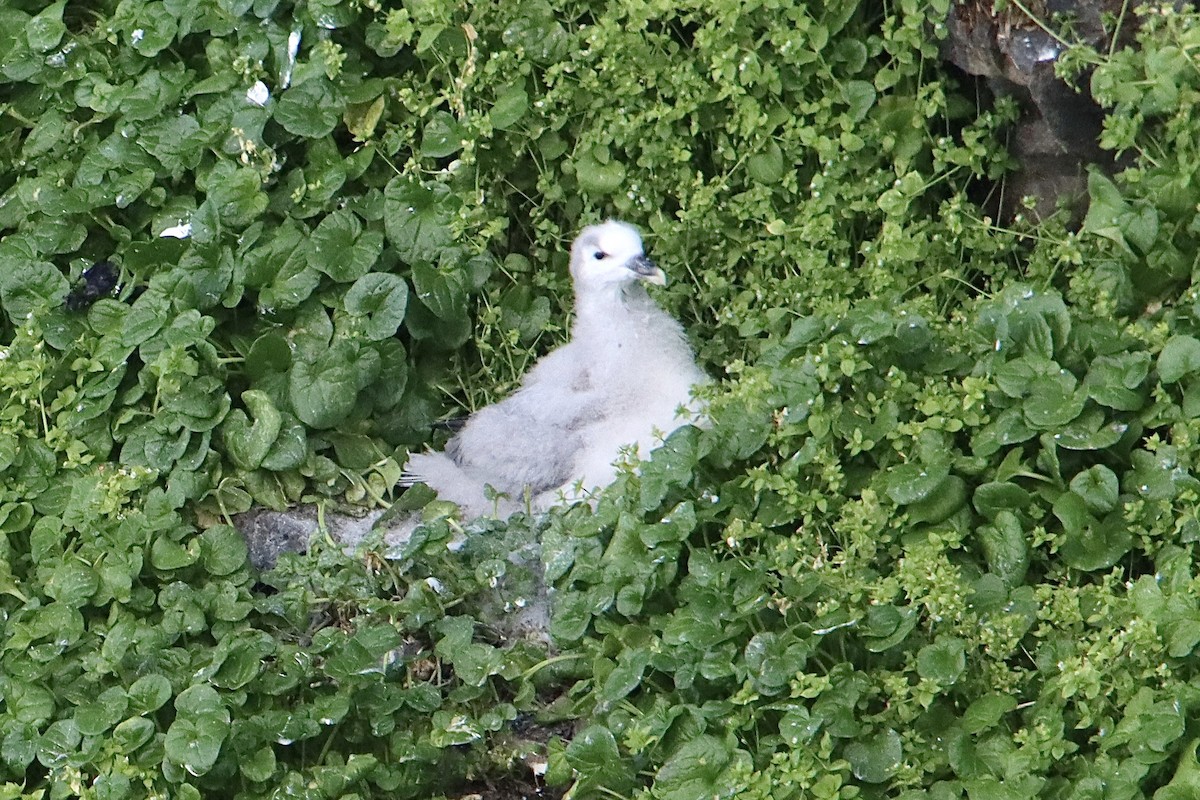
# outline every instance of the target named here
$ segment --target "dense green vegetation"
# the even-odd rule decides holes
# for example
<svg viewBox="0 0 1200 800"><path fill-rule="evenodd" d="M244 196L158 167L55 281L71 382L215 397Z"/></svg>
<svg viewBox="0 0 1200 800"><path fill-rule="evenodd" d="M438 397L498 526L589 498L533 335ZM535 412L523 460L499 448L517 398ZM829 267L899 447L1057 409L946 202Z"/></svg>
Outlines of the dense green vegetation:
<svg viewBox="0 0 1200 800"><path fill-rule="evenodd" d="M1091 175L1085 224L997 222L986 211L1009 166L1003 139L1016 107L984 100L944 71L937 52L947 5L634 0L619 3L330 0L9 0L0 14L0 797L428 797L541 780L576 797L1174 800L1199 794L1199 542L1200 301L1191 286L1200 247L1199 17L1150 7L1123 21L1138 46L1063 58L1109 112L1102 144L1129 161L1118 176ZM562 337L569 300L565 245L581 225L612 214L638 224L674 283L659 298L684 320L711 374L711 429L678 431L641 471L628 470L597 505L472 529L462 550L445 546L462 529L442 507L396 560L325 544L256 577L229 516L256 505L389 503L406 450L430 440L432 421L505 394L532 359ZM554 650L480 623L528 603L541 567L552 587ZM115 297L87 297L84 271L105 259L120 269ZM540 567L508 558L541 550Z"/></svg>

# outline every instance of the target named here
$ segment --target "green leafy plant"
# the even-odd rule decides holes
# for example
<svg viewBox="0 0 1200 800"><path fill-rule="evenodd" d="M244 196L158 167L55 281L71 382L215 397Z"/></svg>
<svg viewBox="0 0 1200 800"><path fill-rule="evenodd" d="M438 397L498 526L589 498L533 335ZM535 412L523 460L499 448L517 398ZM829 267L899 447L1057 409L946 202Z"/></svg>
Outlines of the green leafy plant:
<svg viewBox="0 0 1200 800"><path fill-rule="evenodd" d="M86 5L64 2L0 8L0 714L0 797L436 797L508 785L585 797L1176 798L1195 794L1198 621L1196 427L1200 342L1195 304L1195 13L1147 8L1136 16L1136 47L1067 54L1062 69L1087 64L1093 93L1109 112L1102 144L1129 159L1118 174L1092 173L1083 228L989 219L976 198L1010 166L1002 138L1018 109L1003 99L982 109L937 60L945 4L658 3L383 4L345 0L126 0ZM396 512L418 510L429 497L393 492L407 449L429 441L433 420L503 395L537 355L562 337L569 302L565 244L580 225L608 214L636 222L674 282L658 298L683 319L716 383L707 393L712 425L680 430L588 507L464 528L443 505L425 506L425 526L392 558L376 540L349 554L324 536L265 576L253 574L230 516L256 505L396 504ZM96 261L113 262L120 281L113 293L64 304ZM548 593L553 650L520 623Z"/></svg>

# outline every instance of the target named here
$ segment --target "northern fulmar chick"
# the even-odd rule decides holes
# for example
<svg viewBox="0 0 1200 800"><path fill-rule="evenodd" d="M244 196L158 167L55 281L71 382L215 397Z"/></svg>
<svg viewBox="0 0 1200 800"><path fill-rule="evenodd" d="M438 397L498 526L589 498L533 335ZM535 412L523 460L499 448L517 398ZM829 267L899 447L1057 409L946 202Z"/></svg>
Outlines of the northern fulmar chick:
<svg viewBox="0 0 1200 800"><path fill-rule="evenodd" d="M671 431L698 418L699 406L692 396L693 388L707 381L678 322L662 310L647 294L643 283L665 284L665 273L645 256L638 231L626 223L611 221L584 228L572 246L570 266L575 296L575 311L570 340L537 361L512 396L474 412L443 451L412 455L405 468L405 483L427 483L442 499L456 502L468 517L487 515L504 517L524 507L528 496L535 510L579 499L615 480L621 449L633 446L642 459ZM488 485L503 498L489 500Z"/></svg>

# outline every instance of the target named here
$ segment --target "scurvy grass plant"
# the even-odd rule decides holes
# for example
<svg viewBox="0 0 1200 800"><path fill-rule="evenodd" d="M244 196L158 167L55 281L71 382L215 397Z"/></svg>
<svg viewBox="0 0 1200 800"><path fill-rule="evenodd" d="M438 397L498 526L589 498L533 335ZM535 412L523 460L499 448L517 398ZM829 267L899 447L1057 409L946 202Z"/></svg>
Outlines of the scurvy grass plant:
<svg viewBox="0 0 1200 800"><path fill-rule="evenodd" d="M1133 159L1119 176L1092 175L1084 227L992 221L984 194L1003 179L1010 102L983 103L937 59L946 4L741 2L495 3L245 0L10 1L0 21L0 797L426 797L502 790L509 779L583 797L1190 799L1200 793L1197 576L1200 301L1195 294L1200 17L1154 6L1138 11L1136 48L1070 55L1109 112L1103 144ZM406 449L428 440L432 420L507 392L529 361L560 336L567 302L564 243L581 224L609 214L637 222L675 281L666 294L714 375L711 429L678 431L639 473L629 470L596 506L500 524L452 553L453 522L437 516L396 561L323 544L256 577L228 516L257 504L388 502ZM486 622L526 599L535 567L553 584L555 650L498 635ZM119 268L119 293L90 302L64 301L96 261ZM541 547L540 566L508 558Z"/></svg>

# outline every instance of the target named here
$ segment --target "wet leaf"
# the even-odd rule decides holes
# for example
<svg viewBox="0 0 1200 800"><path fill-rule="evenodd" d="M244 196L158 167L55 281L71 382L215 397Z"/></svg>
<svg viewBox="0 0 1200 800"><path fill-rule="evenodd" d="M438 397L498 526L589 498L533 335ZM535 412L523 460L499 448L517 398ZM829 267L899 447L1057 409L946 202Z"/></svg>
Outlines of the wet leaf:
<svg viewBox="0 0 1200 800"><path fill-rule="evenodd" d="M427 157L436 158L443 158L461 150L463 145L464 135L462 128L452 116L445 112L436 112L425 124L422 135L421 154Z"/></svg>
<svg viewBox="0 0 1200 800"><path fill-rule="evenodd" d="M279 97L273 116L288 132L300 137L313 138L325 136L331 133L341 118L343 110L335 93L325 80L316 78L286 89Z"/></svg>
<svg viewBox="0 0 1200 800"><path fill-rule="evenodd" d="M408 301L408 286L402 279L391 274L371 273L358 278L345 296L346 310L352 314L367 317L366 333L369 339L378 341L395 335L404 318Z"/></svg>
<svg viewBox="0 0 1200 800"><path fill-rule="evenodd" d="M453 243L454 236L450 223L453 214L459 203L451 195L445 184L423 184L398 176L387 184L384 195L385 225L388 239L402 259L410 264L435 262L442 249Z"/></svg>
<svg viewBox="0 0 1200 800"><path fill-rule="evenodd" d="M318 428L330 428L343 421L354 405L357 397L357 379L355 370L356 350L346 343L337 343L311 360L297 360L289 371L289 397L297 417L306 424Z"/></svg>
<svg viewBox="0 0 1200 800"><path fill-rule="evenodd" d="M943 686L950 686L958 681L966 667L965 645L963 641L955 637L939 636L934 643L921 648L917 657L917 672L921 677L935 682Z"/></svg>
<svg viewBox="0 0 1200 800"><path fill-rule="evenodd" d="M1169 384L1179 382L1182 378L1200 369L1200 340L1188 335L1177 335L1168 340L1159 355L1156 366L1161 382Z"/></svg>
<svg viewBox="0 0 1200 800"><path fill-rule="evenodd" d="M944 465L905 464L894 468L887 474L886 493L897 505L906 505L915 503L928 497L941 485L948 475L950 469Z"/></svg>
<svg viewBox="0 0 1200 800"><path fill-rule="evenodd" d="M312 233L308 265L339 282L350 282L365 276L378 259L383 247L383 236L379 231L365 230L357 215L340 209L325 217Z"/></svg>
<svg viewBox="0 0 1200 800"><path fill-rule="evenodd" d="M1106 514L1117 505L1119 485L1116 475L1106 466L1097 464L1079 473L1071 480L1070 487L1073 493L1081 497L1090 512L1096 515Z"/></svg>
<svg viewBox="0 0 1200 800"><path fill-rule="evenodd" d="M851 742L845 747L845 757L849 761L855 777L868 783L882 783L896 773L900 766L903 752L900 736L893 730L889 729L864 740Z"/></svg>

